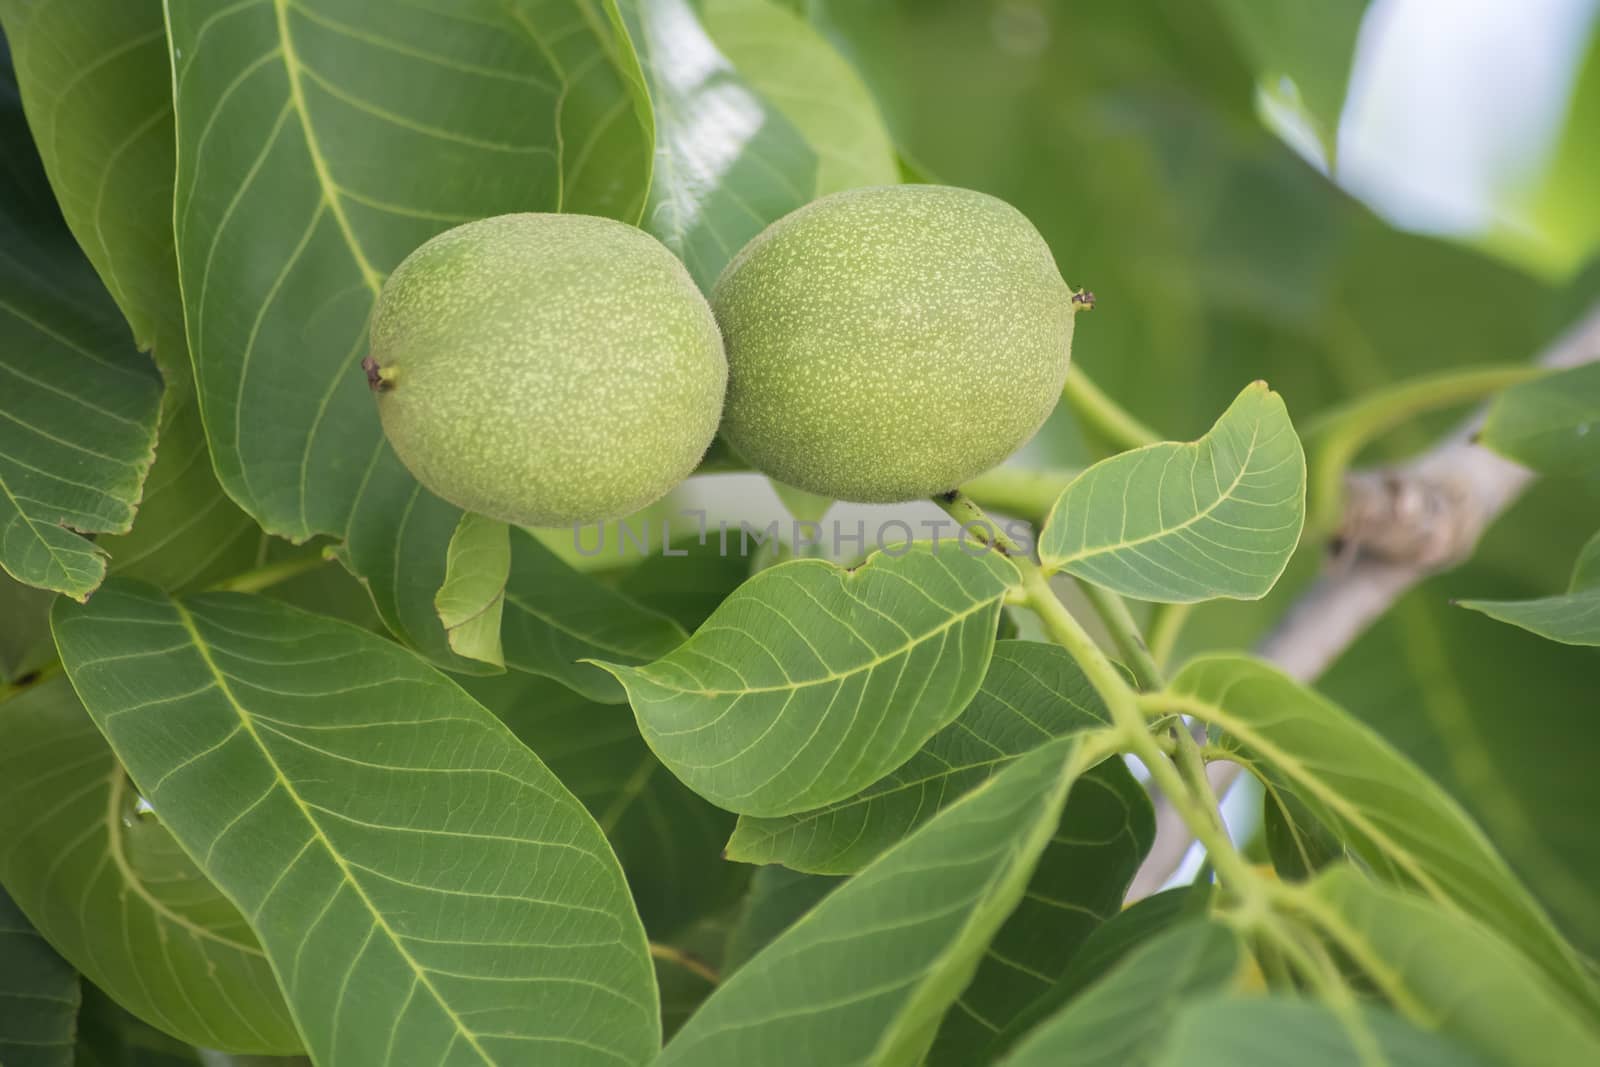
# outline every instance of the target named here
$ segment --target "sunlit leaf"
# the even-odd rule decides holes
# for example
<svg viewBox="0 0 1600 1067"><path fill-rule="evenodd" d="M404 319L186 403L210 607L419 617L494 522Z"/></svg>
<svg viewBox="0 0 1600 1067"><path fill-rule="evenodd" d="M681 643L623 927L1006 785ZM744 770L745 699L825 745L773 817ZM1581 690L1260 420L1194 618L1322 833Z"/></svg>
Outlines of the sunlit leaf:
<svg viewBox="0 0 1600 1067"><path fill-rule="evenodd" d="M299 1029L320 1067L449 1061L510 1064L551 1055L571 1064L645 1062L659 1041L658 1007L645 938L616 860L595 823L552 774L487 711L419 660L378 636L255 597L212 593L178 603L135 583L108 583L87 607L58 607L53 627L73 684L155 811L201 868L248 917L279 977Z"/></svg>
<svg viewBox="0 0 1600 1067"><path fill-rule="evenodd" d="M0 1056L8 1067L73 1067L76 1020L81 994L77 973L42 938L4 890L0 886Z"/></svg>
<svg viewBox="0 0 1600 1067"><path fill-rule="evenodd" d="M707 291L730 258L769 223L813 198L819 158L792 123L759 96L717 49L688 0L616 0L638 56L654 111L655 158L647 210L642 224L682 258L699 285Z"/></svg>
<svg viewBox="0 0 1600 1067"><path fill-rule="evenodd" d="M1233 759L1278 777L1319 820L1338 832L1350 847L1386 878L1419 889L1441 903L1466 910L1523 948L1569 995L1583 1004L1600 1005L1594 981L1481 831L1439 786L1368 728L1337 707L1270 666L1241 656L1216 655L1194 659L1171 680L1170 689L1184 709L1221 732L1217 743Z"/></svg>
<svg viewBox="0 0 1600 1067"><path fill-rule="evenodd" d="M626 688L642 733L668 768L695 791L727 810L762 816L783 815L844 799L903 763L965 707L981 683L994 643L1001 598L1016 580L1015 569L996 552L977 554L948 541L941 547L913 546L896 555L881 551L851 571L817 560L792 561L764 570L734 592L689 640L660 660L643 667L606 665Z"/></svg>
<svg viewBox="0 0 1600 1067"><path fill-rule="evenodd" d="M1185 1001L1207 993L1226 991L1241 969L1243 957L1236 935L1225 927L1202 920L1181 924L1142 945L1057 1014L1043 1022L1000 1062L1006 1067L1055 1067L1066 1062L1087 1067L1132 1067L1152 1063Z"/></svg>
<svg viewBox="0 0 1600 1067"><path fill-rule="evenodd" d="M302 1047L265 954L234 906L202 874L141 800L64 676L40 682L4 704L0 724L0 877L37 925L73 966L135 1015L191 1043L234 1051L293 1052Z"/></svg>
<svg viewBox="0 0 1600 1067"><path fill-rule="evenodd" d="M1453 1036L1485 1054L1485 1060L1514 1067L1600 1062L1600 1026L1592 1009L1573 999L1523 955L1475 921L1412 894L1376 886L1352 868L1334 867L1311 884L1302 904L1311 919L1324 927L1331 942L1349 954L1396 1006L1416 1024Z"/></svg>
<svg viewBox="0 0 1600 1067"><path fill-rule="evenodd" d="M1071 483L1056 503L1040 539L1040 558L1048 565L1117 592L1144 600L1179 603L1223 597L1254 600L1268 593L1294 553L1304 520L1306 471L1304 454L1281 398L1259 381L1247 387L1205 436L1191 444L1162 443L1130 451L1092 466Z"/></svg>
<svg viewBox="0 0 1600 1067"><path fill-rule="evenodd" d="M1031 870L1051 837L1069 789L1082 768L1076 739L1061 739L1036 750L951 807L828 896L805 917L728 978L662 1053L658 1067L688 1064L795 1065L870 1063L880 1067L909 1067L920 1062L945 1011L973 975L988 940L1022 898Z"/></svg>

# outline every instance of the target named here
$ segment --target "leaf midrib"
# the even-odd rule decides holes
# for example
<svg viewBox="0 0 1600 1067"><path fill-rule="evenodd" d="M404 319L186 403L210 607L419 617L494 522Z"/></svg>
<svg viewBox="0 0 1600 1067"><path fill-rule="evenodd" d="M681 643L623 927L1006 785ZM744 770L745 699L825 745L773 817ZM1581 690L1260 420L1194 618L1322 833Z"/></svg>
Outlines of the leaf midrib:
<svg viewBox="0 0 1600 1067"><path fill-rule="evenodd" d="M428 973L409 952L403 940L390 925L326 834L307 803L297 792L255 727L251 714L233 693L227 677L214 660L209 644L200 633L189 610L175 599L172 604L177 617L215 681L219 690L239 718L241 725L266 761L279 785L295 804L317 840L338 868L345 884L350 886L399 956L413 972L416 982L429 993L449 1019L455 1029L489 1067L496 1067L495 1061L482 1046L476 1033L466 1026L454 1009L433 984ZM281 11L283 0L274 0Z"/></svg>

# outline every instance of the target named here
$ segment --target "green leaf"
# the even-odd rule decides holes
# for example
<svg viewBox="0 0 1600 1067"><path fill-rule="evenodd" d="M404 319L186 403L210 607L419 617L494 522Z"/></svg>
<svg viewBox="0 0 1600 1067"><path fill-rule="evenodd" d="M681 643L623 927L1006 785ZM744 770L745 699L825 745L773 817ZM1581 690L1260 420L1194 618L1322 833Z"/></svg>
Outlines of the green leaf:
<svg viewBox="0 0 1600 1067"><path fill-rule="evenodd" d="M833 893L725 981L664 1051L656 1067L677 1067L682 1064L797 1065L867 1063L880 1067L909 1067L920 1062L945 1011L974 974L987 943L1021 899L1033 867L1050 840L1068 792L1083 766L1078 740L1069 738L1046 744L946 810Z"/></svg>
<svg viewBox="0 0 1600 1067"><path fill-rule="evenodd" d="M897 555L881 551L850 571L815 559L792 561L766 569L736 590L689 640L663 658L642 668L605 664L625 687L646 740L669 769L696 792L729 811L762 816L782 816L844 799L902 764L975 696L992 651L1001 599L1017 579L1014 567L996 552L977 555L947 541L942 547L910 546Z"/></svg>
<svg viewBox="0 0 1600 1067"><path fill-rule="evenodd" d="M1355 1019L1347 1020L1322 1003L1279 996L1246 998L1200 998L1184 1006L1173 1022L1165 1049L1151 1061L1154 1067L1237 1067L1244 1064L1294 1064L1298 1067L1344 1067L1355 1063L1392 1067L1487 1067L1489 1061L1458 1043L1411 1026L1383 1009L1362 1005Z"/></svg>
<svg viewBox="0 0 1600 1067"><path fill-rule="evenodd" d="M595 823L556 778L487 711L423 663L376 635L255 597L218 593L176 602L134 583L114 582L85 607L59 606L52 621L65 666L85 704L150 802L182 846L249 919L271 961L309 1049L321 1067L421 1062L521 1063L546 1054L574 1064L647 1061L659 1040L658 1004L645 939L617 862Z"/></svg>
<svg viewBox="0 0 1600 1067"><path fill-rule="evenodd" d="M1244 959L1237 937L1227 928L1205 920L1177 925L1139 947L1101 979L1029 1034L1003 1062L1004 1067L1051 1067L1068 1062L1077 1067L1133 1067L1153 1063L1184 1002L1210 992L1225 990L1238 979Z"/></svg>
<svg viewBox="0 0 1600 1067"><path fill-rule="evenodd" d="M1593 1009L1574 999L1511 945L1457 911L1440 907L1417 895L1376 886L1352 868L1340 866L1325 872L1296 900L1312 920L1369 975L1395 1007L1419 1026L1458 1038L1496 1064L1519 1067L1600 1062L1600 1029Z"/></svg>
<svg viewBox="0 0 1600 1067"><path fill-rule="evenodd" d="M1525 950L1571 997L1600 1007L1600 997L1583 966L1477 826L1444 791L1378 735L1323 698L1268 665L1240 656L1216 655L1191 660L1169 684L1179 707L1222 732L1216 743L1231 758L1263 775L1276 775L1310 811L1385 878L1418 888L1439 902L1476 916Z"/></svg>
<svg viewBox="0 0 1600 1067"><path fill-rule="evenodd" d="M720 603L751 575L750 559L737 552L720 550L718 540L709 538L703 546L693 539L671 545L672 554L656 554L647 557L623 575L616 588L632 601L676 621L688 631L696 628L708 618Z"/></svg>
<svg viewBox="0 0 1600 1067"><path fill-rule="evenodd" d="M17 582L0 572L0 618L6 621L0 627L0 687L8 685L53 661L55 657L53 643L50 638L48 619L53 596L50 592Z"/></svg>
<svg viewBox="0 0 1600 1067"><path fill-rule="evenodd" d="M590 702L555 681L517 672L499 676L467 680L464 687L508 726L586 806L606 834L621 863L646 930L654 940L672 939L694 921L732 907L748 880L748 868L722 860L722 848L734 818L689 791L663 767L643 741L627 708Z"/></svg>
<svg viewBox="0 0 1600 1067"><path fill-rule="evenodd" d="M707 291L735 252L769 223L813 199L819 159L794 125L762 98L717 49L688 0L616 0L633 44L654 111L655 163L643 225L683 259L698 284Z"/></svg>
<svg viewBox="0 0 1600 1067"><path fill-rule="evenodd" d="M574 570L525 530L513 529L511 535L511 571L506 591L502 637L506 663L515 669L556 679L586 698L603 703L619 703L626 699L622 685L598 666L582 661L599 658L627 665L647 663L670 652L684 641L686 633L675 621L629 600L589 575Z"/></svg>
<svg viewBox="0 0 1600 1067"><path fill-rule="evenodd" d="M1460 606L1480 612L1499 621L1520 627L1547 639L1571 645L1600 646L1600 534L1596 534L1581 551L1573 572L1568 592L1564 595L1517 601L1471 600L1456 601Z"/></svg>
<svg viewBox="0 0 1600 1067"><path fill-rule="evenodd" d="M1600 363L1589 363L1513 386L1497 397L1478 436L1479 442L1512 460L1545 474L1591 473L1600 468Z"/></svg>
<svg viewBox="0 0 1600 1067"><path fill-rule="evenodd" d="M1126 452L1094 465L1072 482L1056 502L1040 539L1042 563L1125 595L1158 602L1185 603L1216 598L1257 599L1269 593L1297 546L1304 519L1306 470L1304 454L1281 398L1260 381L1247 386L1207 434L1192 444L1162 443Z"/></svg>
<svg viewBox="0 0 1600 1067"><path fill-rule="evenodd" d="M511 539L507 523L476 514L464 513L450 542L444 582L435 597L435 605L452 649L465 657L504 668L501 638L502 612L511 565Z"/></svg>
<svg viewBox="0 0 1600 1067"><path fill-rule="evenodd" d="M248 567L261 544L255 524L226 498L211 469L187 350L171 225L151 224L170 217L175 170L171 75L161 0L94 0L69 6L5 0L0 9L15 60L20 87L43 153L43 162L71 229L144 348L150 348L165 380L155 461L147 475L136 521L128 533L96 541L111 557L110 572L176 590L206 584Z"/></svg>
<svg viewBox="0 0 1600 1067"><path fill-rule="evenodd" d="M1255 65L1259 92L1305 118L1315 132L1327 160L1335 160L1339 127L1349 75L1354 62L1358 36L1367 8L1367 0L1327 0L1309 5L1289 0L1218 0L1218 6Z"/></svg>
<svg viewBox="0 0 1600 1067"><path fill-rule="evenodd" d="M193 1044L236 1051L293 1052L302 1047L268 961L237 909L209 882L138 795L64 676L55 676L5 702L0 721L0 878L47 938L85 976L136 1015ZM115 585L94 598L115 597Z"/></svg>
<svg viewBox="0 0 1600 1067"><path fill-rule="evenodd" d="M73 1067L77 1017L81 994L77 973L41 937L4 889L0 887L0 1056L8 1067Z"/></svg>
<svg viewBox="0 0 1600 1067"><path fill-rule="evenodd" d="M229 493L270 531L300 540L318 533L341 534L383 439L358 363L365 351L369 313L386 273L422 241L457 223L511 211L562 210L636 219L643 203L651 143L644 104L621 28L578 0L469 0L442 8L378 4L365 0L281 0L225 9L201 0L174 0L168 7L176 96L176 244L199 392L217 470Z"/></svg>
<svg viewBox="0 0 1600 1067"><path fill-rule="evenodd" d="M997 641L980 689L957 719L930 738L910 760L856 795L826 807L775 818L741 817L726 850L729 858L748 863L776 863L812 873L847 874L858 871L951 803L1022 755L1054 737L1103 728L1110 724L1105 707L1070 655L1057 646L1025 641ZM1120 792L1121 779L1109 764L1088 773L1114 792Z"/></svg>
<svg viewBox="0 0 1600 1067"><path fill-rule="evenodd" d="M1338 838L1314 815L1291 789L1282 789L1268 770L1263 782L1262 832L1275 872L1284 881L1302 881L1310 878L1323 868L1347 855ZM1267 770L1259 765L1254 769L1259 773Z"/></svg>
<svg viewBox="0 0 1600 1067"><path fill-rule="evenodd" d="M900 180L894 147L873 98L854 68L802 16L770 0L702 0L700 10L710 36L743 78L797 128L818 155L814 197L856 187L895 184Z"/></svg>
<svg viewBox="0 0 1600 1067"><path fill-rule="evenodd" d="M137 352L119 313L56 213L7 68L0 63L0 145L8 164L0 173L0 569L26 584L61 592L81 600L97 587L106 571L105 552L81 535L128 530L152 461L161 382L154 366Z"/></svg>
<svg viewBox="0 0 1600 1067"><path fill-rule="evenodd" d="M747 895L730 935L725 954L725 971L732 972L757 954L845 882L845 878L806 874L776 865L759 868L751 878Z"/></svg>

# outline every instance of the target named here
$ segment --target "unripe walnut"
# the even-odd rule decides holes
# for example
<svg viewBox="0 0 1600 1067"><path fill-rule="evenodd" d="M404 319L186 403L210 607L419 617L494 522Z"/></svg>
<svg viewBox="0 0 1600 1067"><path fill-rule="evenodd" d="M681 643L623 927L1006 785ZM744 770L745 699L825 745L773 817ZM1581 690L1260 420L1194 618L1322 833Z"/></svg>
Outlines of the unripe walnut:
<svg viewBox="0 0 1600 1067"><path fill-rule="evenodd" d="M717 281L711 301L724 335L730 371L722 433L747 461L781 482L835 499L893 503L948 491L1004 460L1037 432L1057 402L1067 373L1075 313L1090 302L1065 284L1043 239L1025 216L998 199L972 191L941 186L909 185L846 191L820 199L775 222L743 248Z"/></svg>
<svg viewBox="0 0 1600 1067"><path fill-rule="evenodd" d="M408 469L430 490L460 507L528 527L585 523L623 516L660 498L691 473L715 435L724 393L727 367L714 317L683 265L653 237L618 221L572 214L513 214L472 222L439 235L419 247L388 277L375 310L367 369L387 437Z"/></svg>

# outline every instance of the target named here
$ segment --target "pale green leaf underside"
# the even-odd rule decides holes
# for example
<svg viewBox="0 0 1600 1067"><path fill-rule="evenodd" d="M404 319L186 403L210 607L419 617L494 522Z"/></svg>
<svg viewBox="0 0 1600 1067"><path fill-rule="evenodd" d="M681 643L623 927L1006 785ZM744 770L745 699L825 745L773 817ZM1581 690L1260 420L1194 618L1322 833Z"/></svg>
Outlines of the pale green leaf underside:
<svg viewBox="0 0 1600 1067"><path fill-rule="evenodd" d="M1170 691L1183 699L1185 709L1222 732L1218 744L1248 768L1274 775L1278 787L1292 790L1316 817L1333 829L1384 878L1420 889L1435 900L1478 917L1529 953L1571 996L1583 1003L1600 1006L1595 985L1535 900L1517 880L1482 832L1443 790L1378 735L1333 704L1268 665L1240 656L1218 655L1193 660L1171 680Z"/></svg>
<svg viewBox="0 0 1600 1067"><path fill-rule="evenodd" d="M1444 1067L1489 1067L1490 1062L1445 1037L1410 1026L1382 1008L1362 1005L1355 1021L1347 1020L1323 1003L1284 996L1199 998L1187 1004L1174 1020L1164 1050L1151 1062L1151 1067L1235 1067L1252 1064L1292 1064L1296 1067Z"/></svg>
<svg viewBox="0 0 1600 1067"><path fill-rule="evenodd" d="M414 657L376 635L251 596L207 594L180 604L134 583L111 582L84 608L58 607L53 628L72 682L133 778L184 848L248 919L274 968L308 1048L320 1067L378 1067L390 1064L643 1064L660 1040L654 978L642 929L615 858L595 823L557 779L487 711Z"/></svg>
<svg viewBox="0 0 1600 1067"><path fill-rule="evenodd" d="M1600 468L1600 364L1591 363L1516 385L1504 392L1491 407L1478 438L1479 442L1507 457L1546 474L1593 472Z"/></svg>
<svg viewBox="0 0 1600 1067"><path fill-rule="evenodd" d="M817 155L783 114L767 104L722 54L707 34L689 0L617 0L648 89L654 116L655 158L647 208L642 225L682 258L701 289L709 290L725 264L766 225L814 198L818 162Z"/></svg>
<svg viewBox="0 0 1600 1067"><path fill-rule="evenodd" d="M365 0L245 0L224 6L198 0L174 0L168 5L175 78L178 155L176 202L177 249L194 364L217 470L228 491L270 531L297 538L344 531L351 506L382 446L376 415L359 369L374 299L387 272L426 238L461 222L512 211L565 210L635 219L642 208L651 147L625 40L583 0L463 0L450 4L394 4Z"/></svg>
<svg viewBox="0 0 1600 1067"><path fill-rule="evenodd" d="M510 532L505 522L466 512L449 542L444 583L435 596L435 606L452 648L460 655L500 667L504 666L501 638L502 611L511 565Z"/></svg>
<svg viewBox="0 0 1600 1067"><path fill-rule="evenodd" d="M956 720L931 737L911 759L853 797L825 807L776 818L741 817L726 850L729 859L756 864L777 863L809 873L854 874L949 804L1020 756L1054 737L1104 727L1110 723L1104 706L1071 657L1059 647L1032 642L998 641L977 694Z"/></svg>
<svg viewBox="0 0 1600 1067"><path fill-rule="evenodd" d="M1218 598L1257 599L1269 592L1298 544L1305 514L1305 456L1281 398L1259 381L1247 387L1210 430L1197 443L1158 443L1098 462L1073 481L1055 503L1040 540L1040 559L1051 569L1062 570L1116 592L1148 601L1182 603Z"/></svg>
<svg viewBox="0 0 1600 1067"><path fill-rule="evenodd" d="M0 729L0 878L62 953L95 984L138 1015L193 1044L230 1051L293 1052L302 1047L266 957L238 911L207 881L155 817L137 810L135 790L64 676L37 684L5 704Z"/></svg>
<svg viewBox="0 0 1600 1067"><path fill-rule="evenodd" d="M641 605L589 575L576 571L526 530L511 530L511 570L506 592L501 636L506 664L518 670L553 678L588 699L604 703L622 703L626 698L622 685L602 668L581 660L596 659L627 665L643 664L664 656L683 642L687 634L674 620Z"/></svg>
<svg viewBox="0 0 1600 1067"><path fill-rule="evenodd" d="M1581 550L1566 594L1520 601L1461 600L1457 602L1460 606L1480 612L1502 622L1517 626L1551 640L1573 645L1600 646L1600 534L1596 534Z"/></svg>
<svg viewBox="0 0 1600 1067"><path fill-rule="evenodd" d="M742 1067L909 1067L920 1062L944 1013L970 979L989 940L1021 898L1031 872L1054 831L1065 799L1081 766L1077 739L1060 739L1031 753L949 808L829 896L730 977L668 1045L656 1067L738 1064Z"/></svg>
<svg viewBox="0 0 1600 1067"><path fill-rule="evenodd" d="M34 929L3 888L0 888L0 1062L10 1067L73 1067L77 1013L82 994L76 973Z"/></svg>
<svg viewBox="0 0 1600 1067"><path fill-rule="evenodd" d="M1517 950L1469 918L1441 908L1416 895L1374 885L1353 869L1342 866L1331 869L1310 885L1305 906L1314 921L1324 926L1330 937L1363 964L1392 1003L1418 1025L1459 1039L1464 1045L1484 1052L1486 1061L1516 1067L1600 1062L1600 1026L1593 1011L1574 1002Z"/></svg>
<svg viewBox="0 0 1600 1067"><path fill-rule="evenodd" d="M900 179L893 143L871 94L858 73L806 19L772 0L704 0L701 9L706 26L716 45L755 90L794 124L818 156L814 195L819 197L850 188L897 184Z"/></svg>
<svg viewBox="0 0 1600 1067"><path fill-rule="evenodd" d="M1006 1067L1054 1067L1066 1063L1088 1067L1138 1067L1152 1062L1185 999L1226 990L1240 971L1243 956L1237 937L1227 928L1210 922L1196 921L1175 926L1135 950L1106 975L1029 1033L1001 1063Z"/></svg>
<svg viewBox="0 0 1600 1067"><path fill-rule="evenodd" d="M738 588L683 645L646 667L607 666L626 688L643 736L670 770L702 796L733 812L775 817L843 800L902 764L964 708L978 689L992 651L1002 597L1016 579L1015 568L998 553L976 555L948 541L937 549L921 543L896 556L881 552L853 571L815 560L792 561L765 570Z"/></svg>

